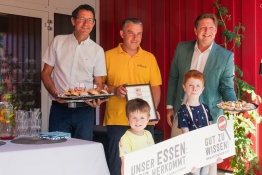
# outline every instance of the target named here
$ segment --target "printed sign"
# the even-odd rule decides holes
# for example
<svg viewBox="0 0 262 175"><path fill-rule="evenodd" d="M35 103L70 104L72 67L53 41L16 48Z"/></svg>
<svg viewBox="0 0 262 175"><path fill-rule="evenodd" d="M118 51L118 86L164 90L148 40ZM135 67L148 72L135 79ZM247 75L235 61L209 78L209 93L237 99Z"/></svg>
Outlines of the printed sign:
<svg viewBox="0 0 262 175"><path fill-rule="evenodd" d="M193 167L199 168L209 164L216 163L219 157L223 159L235 155L235 148L233 126L233 121L229 120L220 120L223 121L219 124L215 124L207 126L173 138L167 140L147 148L125 155L124 160L124 171L125 175L174 175L185 174L191 171ZM226 125L223 130L222 126ZM223 124L224 121L227 124ZM219 130L221 126L222 130Z"/></svg>
<svg viewBox="0 0 262 175"><path fill-rule="evenodd" d="M150 84L137 84L135 85L125 85L125 87L127 90L126 100L128 101L132 99L139 98L140 98L146 101L149 105L151 109L150 112L150 120L148 121L155 121L159 120L157 115L155 107L153 98Z"/></svg>

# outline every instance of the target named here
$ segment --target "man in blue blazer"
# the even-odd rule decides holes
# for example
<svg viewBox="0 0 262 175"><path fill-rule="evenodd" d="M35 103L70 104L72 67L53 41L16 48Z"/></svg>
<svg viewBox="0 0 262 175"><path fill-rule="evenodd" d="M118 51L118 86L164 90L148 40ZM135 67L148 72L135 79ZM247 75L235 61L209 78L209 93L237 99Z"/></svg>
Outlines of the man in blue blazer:
<svg viewBox="0 0 262 175"><path fill-rule="evenodd" d="M183 42L179 43L175 51L175 53L170 70L168 85L166 105L167 103L167 122L172 128L171 137L173 137L183 133L177 127L177 119L175 114L178 110L181 104L186 102L186 96L182 87L184 80L184 76L187 71L194 69L198 70L204 74L205 82L204 84L205 88L200 98L201 102L209 106L213 119L213 123L216 122L219 115L223 114L222 110L215 106L222 101L236 101L237 99L235 94L233 81L234 75L234 68L233 53L223 48L215 43L214 39L217 32L217 17L213 14L202 14L195 19L194 30L197 37L196 41ZM210 171L211 175L215 173L216 167L215 165L213 173ZM172 120L174 116L174 120Z"/></svg>

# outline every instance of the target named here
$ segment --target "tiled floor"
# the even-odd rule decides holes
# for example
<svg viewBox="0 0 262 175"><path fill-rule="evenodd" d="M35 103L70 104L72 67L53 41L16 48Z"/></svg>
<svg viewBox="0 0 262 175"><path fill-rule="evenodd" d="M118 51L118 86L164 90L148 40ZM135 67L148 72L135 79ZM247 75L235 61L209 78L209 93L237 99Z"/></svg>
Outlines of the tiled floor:
<svg viewBox="0 0 262 175"><path fill-rule="evenodd" d="M231 172L220 170L218 168L217 173L217 175L233 175L233 173Z"/></svg>

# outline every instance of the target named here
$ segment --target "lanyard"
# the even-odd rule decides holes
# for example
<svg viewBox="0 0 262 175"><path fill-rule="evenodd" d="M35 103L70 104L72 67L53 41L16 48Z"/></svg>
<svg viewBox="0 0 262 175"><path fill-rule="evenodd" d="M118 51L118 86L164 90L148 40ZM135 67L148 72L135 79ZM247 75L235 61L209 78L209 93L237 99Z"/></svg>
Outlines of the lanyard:
<svg viewBox="0 0 262 175"><path fill-rule="evenodd" d="M186 102L186 106L187 108L193 123L195 127L195 128L199 129L198 128L195 124L193 119L193 115L191 110L188 104L188 102ZM204 111L206 117L207 125L209 125L209 123L208 116L204 107L202 103L200 103Z"/></svg>

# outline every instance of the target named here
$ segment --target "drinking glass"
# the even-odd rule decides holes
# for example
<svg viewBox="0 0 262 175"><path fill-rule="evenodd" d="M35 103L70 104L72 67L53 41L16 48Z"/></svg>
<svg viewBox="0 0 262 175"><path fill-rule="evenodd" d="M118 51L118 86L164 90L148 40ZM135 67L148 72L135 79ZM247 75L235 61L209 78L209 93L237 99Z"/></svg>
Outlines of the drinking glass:
<svg viewBox="0 0 262 175"><path fill-rule="evenodd" d="M21 110L16 110L15 113L16 129L16 137L25 137L29 136L29 116L27 111Z"/></svg>
<svg viewBox="0 0 262 175"><path fill-rule="evenodd" d="M42 114L41 116L42 112L41 113L40 108L36 108L31 110L30 111L30 136L35 137L37 137L39 132L41 132L42 126L41 128L42 124Z"/></svg>

